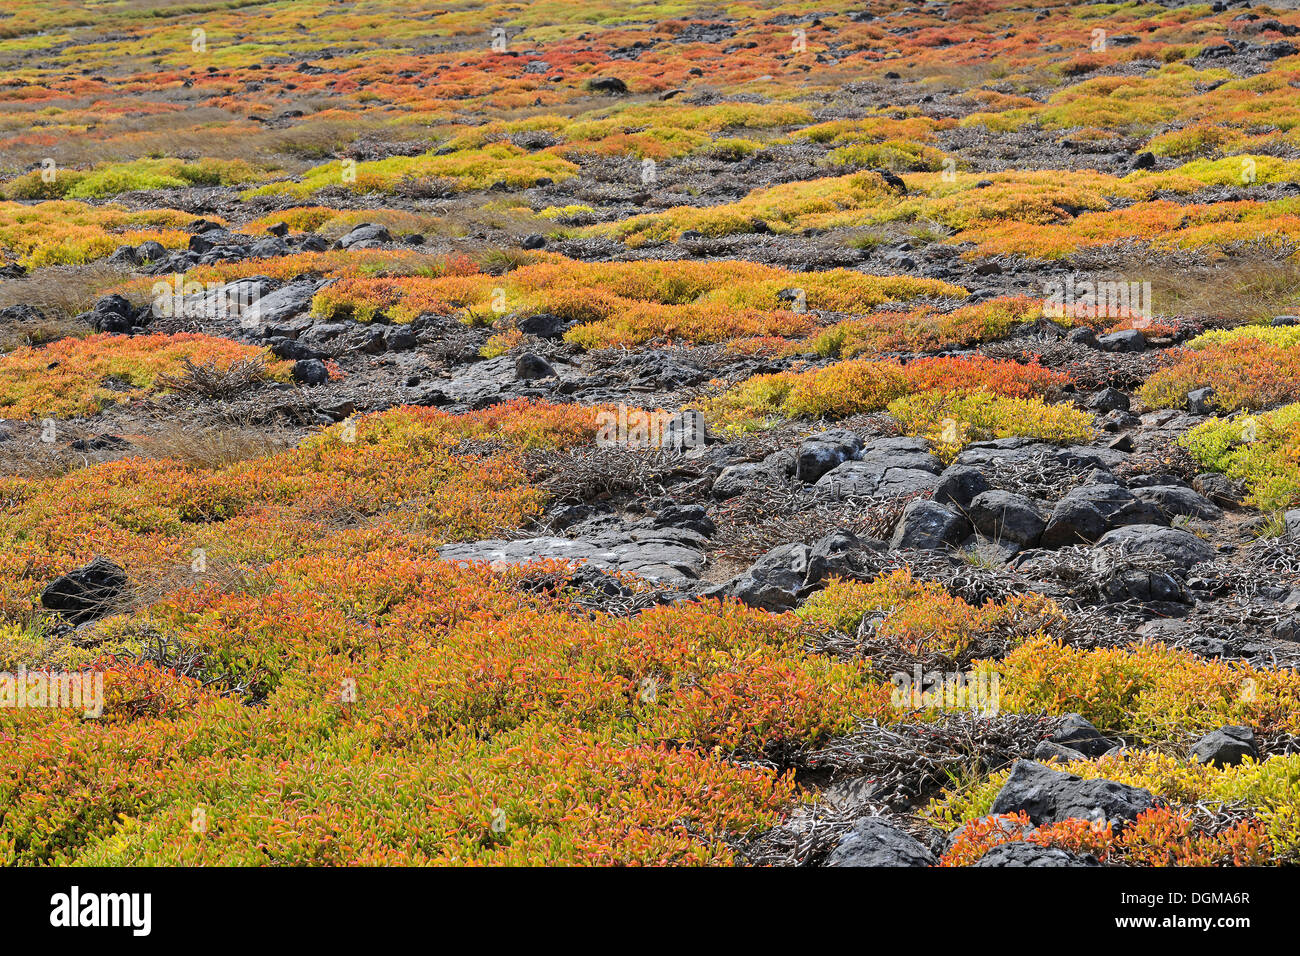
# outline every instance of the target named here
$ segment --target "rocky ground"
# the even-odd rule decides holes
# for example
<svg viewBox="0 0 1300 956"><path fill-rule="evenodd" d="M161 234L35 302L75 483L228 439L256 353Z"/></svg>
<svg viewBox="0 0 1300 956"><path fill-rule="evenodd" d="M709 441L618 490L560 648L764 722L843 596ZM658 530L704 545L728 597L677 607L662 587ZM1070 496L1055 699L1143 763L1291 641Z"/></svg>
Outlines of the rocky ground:
<svg viewBox="0 0 1300 956"><path fill-rule="evenodd" d="M1210 799L1151 770L1160 759L1195 771L1288 761L1296 750L1293 681L1300 643L1300 501L1261 500L1249 476L1223 474L1189 452L1186 436L1204 423L1277 410L1300 397L1294 381L1254 406L1229 405L1208 379L1165 408L1145 401L1143 387L1209 328L1295 326L1296 285L1214 312L1187 301L1195 286L1242 297L1252 275L1288 274L1295 252L1284 229L1272 240L1167 249L1153 236L1124 237L1054 257L988 249L941 219L866 216L860 225L765 221L633 245L597 227L678 209L728 208L756 192L827 178L827 141L788 136L737 156L703 149L661 160L653 186L640 179L642 156L608 149L574 155L572 177L431 195L324 188L305 198L220 185L127 189L85 203L184 213L180 241L123 242L95 262L37 267L12 256L0 292L12 355L49 345L33 332L49 322L125 340L197 334L250 348L285 374L163 380L158 388L107 377L98 385L131 393L82 415L16 414L4 423L6 541L19 548L43 536L24 507L42 481L98 516L77 485L142 459L219 472L378 422L400 409L433 409L462 421L514 401L548 407L662 409L664 428L651 448L624 441L517 445L505 430L458 437L449 448L538 493L535 511L464 532L429 523L403 528L430 559L505 574L542 565L553 578L498 587L562 591L570 621L618 622L697 604L819 621L819 600L847 582L868 587L902 573L970 614L1041 597L1054 609L1039 620L970 629L956 645L937 640L942 624L921 621L904 641L890 636L913 599L868 607L802 634L801 658L852 669L879 686L924 673L974 674L1042 638L1063 654L1097 655L1092 681L1060 669L1039 681L1051 691L1026 697L1024 670L1002 674L1009 706L847 708L821 727L746 742L716 760L773 775L790 773L800 795L763 823L697 839L737 863L840 866L1085 866L1150 863L1143 845L1091 843L1066 828L1081 819L1119 841L1141 815L1173 807L1197 838L1230 846L1207 859L1260 861L1229 841L1267 831L1266 859L1285 863L1300 843L1276 818L1295 796ZM320 296L355 278L298 255L427 257L380 273L415 282L430 263L469 257L484 284L539 263L707 263L724 282L737 263L760 263L792 274L777 301L792 301L802 277L834 270L945 281L964 291L844 310L810 301L811 334L744 348L746 336L653 335L646 341L575 342L587 305L525 306L480 323L458 309L326 315ZM935 317L1017 296L1040 300L1052 283L1111 276L1163 282L1154 317L1024 315L996 334L870 350L856 358L908 367L934 358L1029 364L1062 376L1047 405L1077 411L1087 440L1056 441L1028 427L951 444L885 410L828 404L823 413L776 415L742 428L716 414L716 401L758 376L836 371L846 359L814 348L813 336L839 323L925 307ZM799 103L819 124L885 114L948 122L930 141L975 183L961 219L998 175L1034 170L1124 178L1145 170L1181 175L1190 157L1151 152L1151 137L1196 124L1172 109L1157 127L1119 120L1001 127L963 122L992 103L1031 109L1083 76L979 82L975 89L928 72L924 53L865 65L843 83L774 97L766 81L688 73L664 91L638 82L637 53L620 26L604 54L599 106ZM15 662L50 663L51 648L133 639L173 613L172 598L142 587L174 531L114 513L70 543L50 534L24 567L8 566L7 620L43 649L5 652ZM1184 50L1205 91L1263 75L1294 76L1296 13L1216 3L1210 22L1232 42ZM1037 221L1029 200L989 221L1045 229L1150 203L1226 209L1238 204L1294 204L1300 182L1286 173L1268 182L1163 187L1141 197L1114 194L1086 210L1055 199L1051 223ZM196 647L189 670L128 643L138 659L195 679L211 695L255 708L275 699L254 669L234 680L228 645L177 616L177 633ZM1193 676L1159 708L1172 717L1127 719L1147 704L1122 687L1124 662L1154 646ZM688 66L757 26L700 17L673 32ZM386 140L381 128L329 153L368 162L421 155L445 137ZM911 168L864 164L900 202L931 200L944 188ZM867 18L893 37L960 28L964 3L917 27L901 6ZM1160 51L1154 42L1087 75L1103 80L1156 75ZM178 275L202 275L208 285L170 312L145 290ZM94 289L78 308L59 310L47 289L57 271ZM361 491L351 513L312 535L349 535L372 520ZM289 224L307 204L354 217L323 229ZM1035 11L988 3L990 23L1033 29ZM494 204L506 197L520 209L582 207L558 218L502 218ZM255 575L299 553L267 548L266 559L241 554L241 573ZM509 134L528 156L558 143L541 128ZM1300 147L1279 137L1257 155L1290 163ZM520 116L482 102L474 119L482 127ZM439 223L426 234L388 224L397 213ZM215 617L240 628L256 614L242 604ZM1141 22L1116 25L1118 50L1134 45ZM530 62L564 55L538 39ZM606 294L592 285L574 293L582 304ZM13 54L26 71L40 67L35 55ZM1043 8L1054 30L1062 10Z"/></svg>

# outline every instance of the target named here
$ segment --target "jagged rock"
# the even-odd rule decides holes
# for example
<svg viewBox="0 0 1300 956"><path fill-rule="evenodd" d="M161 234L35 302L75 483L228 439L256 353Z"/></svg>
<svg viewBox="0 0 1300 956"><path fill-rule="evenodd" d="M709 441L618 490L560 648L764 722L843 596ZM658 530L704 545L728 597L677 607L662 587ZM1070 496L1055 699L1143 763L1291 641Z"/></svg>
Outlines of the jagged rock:
<svg viewBox="0 0 1300 956"><path fill-rule="evenodd" d="M1045 548L1057 548L1078 543L1093 543L1103 536L1108 528L1106 517L1093 505L1083 500L1072 500L1067 497L1058 502L1054 507L1040 540L1041 546Z"/></svg>
<svg viewBox="0 0 1300 956"><path fill-rule="evenodd" d="M965 516L932 500L917 499L908 503L896 526L890 545L890 549L933 549L956 546L971 535L971 523Z"/></svg>
<svg viewBox="0 0 1300 956"><path fill-rule="evenodd" d="M55 579L46 586L41 595L41 606L58 613L74 624L84 623L111 613L127 589L128 579L123 568L108 558L97 556L92 561Z"/></svg>
<svg viewBox="0 0 1300 956"><path fill-rule="evenodd" d="M1192 482L1193 489L1211 501L1221 506L1235 507L1241 504L1243 491L1239 485L1222 474L1214 472L1205 472L1195 476Z"/></svg>
<svg viewBox="0 0 1300 956"><path fill-rule="evenodd" d="M995 846L984 854L971 866L988 868L993 867L1093 867L1101 865L1093 858L1078 855L1057 847L1047 847L1023 841L1012 841Z"/></svg>
<svg viewBox="0 0 1300 956"><path fill-rule="evenodd" d="M290 360L321 359L322 354L309 346L295 339L282 336L277 336L266 340L266 346L272 354L278 358Z"/></svg>
<svg viewBox="0 0 1300 956"><path fill-rule="evenodd" d="M1155 485L1136 489L1134 493L1136 497L1153 505L1168 519L1174 516L1183 515L1208 520L1217 520L1223 516L1222 509L1192 489L1174 485Z"/></svg>
<svg viewBox="0 0 1300 956"><path fill-rule="evenodd" d="M108 262L115 264L122 264L134 267L142 265L135 247L128 245L118 246L108 258Z"/></svg>
<svg viewBox="0 0 1300 956"><path fill-rule="evenodd" d="M782 611L795 607L808 573L812 550L807 546L796 542L774 548L762 556L748 569L727 582L705 592L706 597L735 597L749 606L771 611Z"/></svg>
<svg viewBox="0 0 1300 956"><path fill-rule="evenodd" d="M167 250L162 244L154 240L147 240L136 247L136 254L141 264L145 264L162 259L167 255Z"/></svg>
<svg viewBox="0 0 1300 956"><path fill-rule="evenodd" d="M1068 714L1064 719L1058 730L1051 738L1052 742L1075 750L1090 758L1100 757L1115 744L1103 735L1090 721L1078 714Z"/></svg>
<svg viewBox="0 0 1300 956"><path fill-rule="evenodd" d="M1131 403L1129 397L1124 393L1115 388L1107 387L1097 392L1088 400L1087 407L1094 411L1103 413L1118 410L1128 411Z"/></svg>
<svg viewBox="0 0 1300 956"><path fill-rule="evenodd" d="M1293 541L1300 541L1300 509L1291 509L1284 513L1285 534L1287 538Z"/></svg>
<svg viewBox="0 0 1300 956"><path fill-rule="evenodd" d="M365 354L382 354L388 350L384 328L370 326L359 330L356 334L350 337L351 341L355 343L353 347L358 351Z"/></svg>
<svg viewBox="0 0 1300 956"><path fill-rule="evenodd" d="M1224 767L1239 764L1246 757L1258 758L1259 753L1253 729L1245 726L1227 726L1203 736L1193 743L1190 750L1192 757L1199 763Z"/></svg>
<svg viewBox="0 0 1300 956"><path fill-rule="evenodd" d="M815 484L819 492L835 496L852 495L902 495L928 493L936 486L942 463L928 451L924 442L917 439L903 438L881 440L864 449L857 460L846 461L827 472Z"/></svg>
<svg viewBox="0 0 1300 956"><path fill-rule="evenodd" d="M1087 347L1094 348L1099 348L1096 331L1085 326L1069 330L1066 336L1066 341Z"/></svg>
<svg viewBox="0 0 1300 956"><path fill-rule="evenodd" d="M713 497L722 500L737 496L759 485L789 477L793 474L795 463L793 454L788 451L782 451L771 454L759 462L746 462L726 467L722 470L714 481L711 491Z"/></svg>
<svg viewBox="0 0 1300 956"><path fill-rule="evenodd" d="M674 505L665 506L647 520L648 525L655 528L670 527L684 528L710 538L716 531L715 522L709 517L705 508L700 505Z"/></svg>
<svg viewBox="0 0 1300 956"><path fill-rule="evenodd" d="M375 224L362 224L357 226L337 241L336 247L341 249L366 248L374 248L393 241L390 233L384 226Z"/></svg>
<svg viewBox="0 0 1300 956"><path fill-rule="evenodd" d="M1035 761L1044 761L1055 759L1065 762L1089 759L1086 755L1076 749L1048 740L1038 742L1032 755Z"/></svg>
<svg viewBox="0 0 1300 956"><path fill-rule="evenodd" d="M587 83L587 87L591 92L602 93L609 95L623 95L629 92L624 81L616 77L601 77L590 79Z"/></svg>
<svg viewBox="0 0 1300 956"><path fill-rule="evenodd" d="M242 319L249 324L276 325L309 311L313 297L322 284L309 280L300 280L288 283L273 291L257 297L242 313Z"/></svg>
<svg viewBox="0 0 1300 956"><path fill-rule="evenodd" d="M907 469L925 471L937 476L943 469L943 463L929 451L928 443L922 439L907 437L875 439L863 448L858 459L865 463L882 463L891 468Z"/></svg>
<svg viewBox="0 0 1300 956"><path fill-rule="evenodd" d="M1006 464L1029 465L1044 460L1057 463L1082 471L1090 469L1111 469L1123 463L1128 457L1125 453L1097 446L1057 446L1026 438L1017 437L972 443L966 446L954 461L954 465L996 470Z"/></svg>
<svg viewBox="0 0 1300 956"><path fill-rule="evenodd" d="M953 465L946 469L940 474L938 483L933 492L932 500L941 504L950 503L963 510L967 509L976 496L991 488L987 479L979 469L967 466Z"/></svg>
<svg viewBox="0 0 1300 956"><path fill-rule="evenodd" d="M1187 395L1187 407L1190 414L1201 415L1210 414L1213 410L1212 405L1215 394L1214 388L1205 387L1189 391Z"/></svg>
<svg viewBox="0 0 1300 956"><path fill-rule="evenodd" d="M519 320L516 325L520 332L546 339L560 339L572 324L551 313L538 313L526 317Z"/></svg>
<svg viewBox="0 0 1300 956"><path fill-rule="evenodd" d="M1101 561L1095 561L1094 572L1105 579L1101 589L1101 596L1108 603L1132 602L1164 605L1192 603L1188 593L1177 578L1165 571L1136 568L1106 569Z"/></svg>
<svg viewBox="0 0 1300 956"><path fill-rule="evenodd" d="M1162 515L1156 506L1139 498L1135 493L1112 481L1094 482L1078 486L1070 490L1061 500L1076 503L1087 503L1100 513L1110 528L1135 524L1161 524Z"/></svg>
<svg viewBox="0 0 1300 956"><path fill-rule="evenodd" d="M1217 552L1213 546L1186 531L1155 525L1131 525L1110 531L1097 542L1099 547L1121 548L1131 553L1158 554L1179 569L1187 570L1196 565L1214 558Z"/></svg>
<svg viewBox="0 0 1300 956"><path fill-rule="evenodd" d="M821 583L831 577L852 578L875 575L869 557L885 548L883 542L871 538L863 539L845 529L828 534L814 543L811 549L804 584L805 588Z"/></svg>
<svg viewBox="0 0 1300 956"><path fill-rule="evenodd" d="M1105 351L1116 352L1142 352L1146 350L1146 342L1145 338L1140 330L1131 329L1098 336L1097 340L1099 347Z"/></svg>
<svg viewBox="0 0 1300 956"><path fill-rule="evenodd" d="M320 359L307 358L295 361L292 372L293 379L300 384L311 386L321 385L328 381L329 375L328 369Z"/></svg>
<svg viewBox="0 0 1300 956"><path fill-rule="evenodd" d="M935 866L938 861L920 842L905 832L877 818L868 817L857 821L841 838L826 860L826 866L847 867L914 867Z"/></svg>
<svg viewBox="0 0 1300 956"><path fill-rule="evenodd" d="M1026 497L1002 490L994 489L981 494L973 500L968 511L972 524L984 535L998 542L1008 542L1030 548L1037 543L1046 527L1046 522L1035 503Z"/></svg>
<svg viewBox="0 0 1300 956"><path fill-rule="evenodd" d="M389 351L408 351L416 347L418 343L418 337L408 326L397 326L388 329L385 334L385 342Z"/></svg>
<svg viewBox="0 0 1300 956"><path fill-rule="evenodd" d="M599 569L632 573L653 581L672 583L684 583L695 579L705 564L705 536L682 527L617 529L604 534L576 538L542 537L511 540L489 540L444 546L439 552L442 560L481 563L525 564L541 559L552 559L587 564Z"/></svg>
<svg viewBox="0 0 1300 956"><path fill-rule="evenodd" d="M1016 762L1009 777L991 807L991 812L1007 814L1024 811L1035 826L1071 819L1081 819L1099 822L1106 820L1121 822L1134 820L1139 813L1155 805L1155 797L1147 790L1104 779L1087 780L1022 758Z"/></svg>
<svg viewBox="0 0 1300 956"><path fill-rule="evenodd" d="M552 365L544 359L532 353L524 353L515 360L515 377L521 380L527 380L544 379L557 377L557 373Z"/></svg>
<svg viewBox="0 0 1300 956"><path fill-rule="evenodd" d="M86 318L89 325L97 331L106 333L129 334L136 323L136 308L126 299L122 295L112 294L97 300Z"/></svg>
<svg viewBox="0 0 1300 956"><path fill-rule="evenodd" d="M254 258L269 258L288 254L291 250L286 243L275 237L268 237L254 242L248 249L248 256Z"/></svg>
<svg viewBox="0 0 1300 956"><path fill-rule="evenodd" d="M517 374L516 360L507 354L492 359L475 362L458 370L450 381L443 383L441 387L452 399L478 409L497 403L519 394L534 395L545 394L560 383L556 377L532 379L520 379Z"/></svg>
<svg viewBox="0 0 1300 956"><path fill-rule="evenodd" d="M809 484L815 483L825 474L856 455L862 446L861 438L847 431L821 432L808 436L799 447L797 455L796 477Z"/></svg>

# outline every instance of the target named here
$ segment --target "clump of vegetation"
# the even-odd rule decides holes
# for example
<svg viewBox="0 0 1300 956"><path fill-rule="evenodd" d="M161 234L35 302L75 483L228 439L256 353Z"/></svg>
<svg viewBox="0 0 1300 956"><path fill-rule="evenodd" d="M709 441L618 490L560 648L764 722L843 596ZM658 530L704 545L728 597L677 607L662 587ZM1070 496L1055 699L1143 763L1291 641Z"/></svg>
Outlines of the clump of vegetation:
<svg viewBox="0 0 1300 956"><path fill-rule="evenodd" d="M1262 509L1280 509L1300 504L1300 404L1293 404L1258 415L1239 415L1231 419L1215 418L1198 425L1178 441L1203 468L1223 473L1245 484L1251 502Z"/></svg>
<svg viewBox="0 0 1300 956"><path fill-rule="evenodd" d="M789 418L837 418L880 411L915 392L958 393L981 392L1013 399L1053 394L1069 378L1036 365L978 357L970 359L928 358L905 364L891 361L851 360L801 372L787 372L751 377L718 397L704 401L704 413L720 426L737 432L770 427Z"/></svg>
<svg viewBox="0 0 1300 956"><path fill-rule="evenodd" d="M931 391L898 398L889 404L888 411L900 424L905 433L927 437L942 459L951 460L970 442L1015 437L1027 437L1062 445L1087 443L1094 435L1090 416L1072 405L1047 403L1037 397L1019 398L987 392L962 393Z"/></svg>
<svg viewBox="0 0 1300 956"><path fill-rule="evenodd" d="M265 178L270 172L242 160L205 159L194 162L169 159L141 159L125 163L103 164L88 171L56 170L52 176L45 170L36 170L16 178L0 187L0 195L9 200L97 199L137 190L175 188L190 186L241 185Z"/></svg>
<svg viewBox="0 0 1300 956"><path fill-rule="evenodd" d="M223 380L222 393L232 381L243 387L263 377L287 381L293 364L268 357L262 349L195 333L171 335L120 336L105 334L63 339L40 347L22 347L0 358L0 414L14 418L65 418L93 415L110 402L128 401L150 393L169 390L204 393L203 381Z"/></svg>
<svg viewBox="0 0 1300 956"><path fill-rule="evenodd" d="M1300 339L1293 330L1247 326L1239 329L1206 333L1191 341L1186 349L1177 354L1173 362L1150 376L1139 392L1143 402L1152 407L1183 407L1191 391L1208 387L1213 389L1212 404L1222 411L1257 410L1300 399Z"/></svg>

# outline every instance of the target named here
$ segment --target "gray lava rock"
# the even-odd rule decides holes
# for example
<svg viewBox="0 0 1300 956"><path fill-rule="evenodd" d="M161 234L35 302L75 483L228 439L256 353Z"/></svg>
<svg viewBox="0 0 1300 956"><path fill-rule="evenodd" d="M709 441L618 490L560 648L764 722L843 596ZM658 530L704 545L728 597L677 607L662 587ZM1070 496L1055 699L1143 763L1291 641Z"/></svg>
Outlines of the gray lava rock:
<svg viewBox="0 0 1300 956"><path fill-rule="evenodd" d="M1072 488L1060 501L1064 502L1089 504L1101 514L1109 528L1135 524L1158 524L1165 523L1157 506L1141 499L1134 493L1116 483L1111 475L1109 481L1093 482Z"/></svg>
<svg viewBox="0 0 1300 956"><path fill-rule="evenodd" d="M517 328L525 334L547 339L556 339L562 337L572 324L551 313L538 313L521 319L517 323Z"/></svg>
<svg viewBox="0 0 1300 956"><path fill-rule="evenodd" d="M41 595L41 606L58 613L74 624L90 621L110 613L126 591L128 580L124 569L110 559L98 555L92 561L53 580L46 586Z"/></svg>
<svg viewBox="0 0 1300 956"><path fill-rule="evenodd" d="M362 248L374 248L393 241L390 233L384 226L376 224L362 224L357 226L337 241L336 247L341 249Z"/></svg>
<svg viewBox="0 0 1300 956"><path fill-rule="evenodd" d="M318 359L302 359L295 361L292 373L294 381L304 385L313 386L321 385L328 381L329 373L323 362Z"/></svg>
<svg viewBox="0 0 1300 956"><path fill-rule="evenodd" d="M552 365L544 359L532 353L524 353L518 357L515 363L515 376L521 380L533 380L557 377L556 371Z"/></svg>
<svg viewBox="0 0 1300 956"><path fill-rule="evenodd" d="M118 246L108 258L108 262L116 264L122 264L130 266L138 266L142 264L135 247L128 245Z"/></svg>
<svg viewBox="0 0 1300 956"><path fill-rule="evenodd" d="M1035 545L1039 540L1047 524L1035 503L1026 497L1002 490L994 489L981 494L973 500L968 511L972 523L982 534L999 542L1008 542L1027 547Z"/></svg>
<svg viewBox="0 0 1300 956"><path fill-rule="evenodd" d="M746 462L724 468L714 481L711 491L714 498L724 500L737 496L754 486L759 477L765 473L763 462Z"/></svg>
<svg viewBox="0 0 1300 956"><path fill-rule="evenodd" d="M668 418L664 419L660 427L660 447L664 449L675 449L680 451L703 448L711 440L706 421L702 413L697 410L684 410Z"/></svg>
<svg viewBox="0 0 1300 956"><path fill-rule="evenodd" d="M1200 415L1210 414L1213 409L1213 402L1215 395L1214 389L1210 387L1203 387L1188 392L1187 399L1187 409L1191 414Z"/></svg>
<svg viewBox="0 0 1300 956"><path fill-rule="evenodd" d="M1065 717L1061 726L1051 739L1052 742L1075 750L1090 758L1100 757L1114 746L1114 742L1104 736L1090 721L1078 714L1070 714Z"/></svg>
<svg viewBox="0 0 1300 956"><path fill-rule="evenodd" d="M1093 858L1081 856L1057 847L1046 847L1023 841L1014 841L997 845L989 850L971 866L979 867L1092 867L1101 865Z"/></svg>
<svg viewBox="0 0 1300 956"><path fill-rule="evenodd" d="M141 263L147 263L163 259L167 254L166 248L159 242L153 240L149 240L136 247L136 254Z"/></svg>
<svg viewBox="0 0 1300 956"><path fill-rule="evenodd" d="M395 352L408 351L416 347L418 343L418 336L408 326L402 325L388 329L385 336L385 341L388 349Z"/></svg>
<svg viewBox="0 0 1300 956"><path fill-rule="evenodd" d="M101 298L95 302L91 312L84 317L96 331L108 333L129 334L136 322L136 311L129 301L120 295L112 294Z"/></svg>
<svg viewBox="0 0 1300 956"><path fill-rule="evenodd" d="M937 865L937 860L920 842L905 832L877 818L864 818L856 822L852 828L844 834L825 862L827 866L846 867L921 867Z"/></svg>
<svg viewBox="0 0 1300 956"><path fill-rule="evenodd" d="M721 501L736 496L757 486L787 478L793 475L796 463L793 453L787 450L773 453L759 462L745 462L723 468L715 480L710 493Z"/></svg>
<svg viewBox="0 0 1300 956"><path fill-rule="evenodd" d="M1154 806L1155 798L1149 791L1108 780L1088 780L1024 759L1017 761L991 809L994 814L1025 812L1036 826L1072 819L1098 821L1107 820L1121 822L1134 820L1140 812Z"/></svg>
<svg viewBox="0 0 1300 956"><path fill-rule="evenodd" d="M1239 764L1246 757L1258 758L1259 752L1253 730L1245 726L1227 726L1205 735L1192 744L1190 752L1192 757L1199 763L1224 767Z"/></svg>
<svg viewBox="0 0 1300 956"><path fill-rule="evenodd" d="M1095 506L1085 501L1071 499L1067 496L1055 505L1040 540L1041 546L1045 548L1056 548L1079 543L1093 543L1103 536L1109 526L1106 518Z"/></svg>
<svg viewBox="0 0 1300 956"><path fill-rule="evenodd" d="M773 611L789 610L796 605L808 574L812 550L807 546L796 542L777 547L766 553L748 569L727 582L705 592L705 597L733 597L752 607Z"/></svg>
<svg viewBox="0 0 1300 956"><path fill-rule="evenodd" d="M971 535L971 524L965 516L932 500L916 499L908 503L896 526L890 545L890 549L935 549L956 546Z"/></svg>
<svg viewBox="0 0 1300 956"><path fill-rule="evenodd" d="M847 431L835 431L811 435L800 444L797 455L796 477L809 484L815 483L825 474L855 456L862 447L861 438Z"/></svg>
<svg viewBox="0 0 1300 956"><path fill-rule="evenodd" d="M1193 489L1211 501L1221 506L1235 507L1241 504L1243 493L1243 489L1224 475L1216 472L1205 472L1195 476L1192 482Z"/></svg>
<svg viewBox="0 0 1300 956"><path fill-rule="evenodd" d="M1146 340L1140 330L1130 329L1099 336L1097 340L1099 347L1104 350L1112 352L1125 352L1134 353L1146 351Z"/></svg>
<svg viewBox="0 0 1300 956"><path fill-rule="evenodd" d="M1066 334L1066 341L1076 344L1091 348L1100 348L1095 330L1085 326L1072 329Z"/></svg>
<svg viewBox="0 0 1300 956"><path fill-rule="evenodd" d="M322 354L307 345L295 339L283 336L276 336L266 340L266 345L272 354L281 359L294 360L318 359L322 358Z"/></svg>
<svg viewBox="0 0 1300 956"><path fill-rule="evenodd" d="M1099 540L1098 546L1124 549L1130 552L1160 555L1176 567L1185 570L1216 557L1216 548L1187 531L1153 525L1131 525L1110 531Z"/></svg>
<svg viewBox="0 0 1300 956"><path fill-rule="evenodd" d="M526 564L541 559L563 560L592 566L598 569L632 573L652 581L671 583L685 583L696 579L706 560L703 550L707 542L703 535L684 527L614 529L606 533L576 538L545 537L511 540L488 540L443 546L439 555L443 560L482 563Z"/></svg>
<svg viewBox="0 0 1300 956"><path fill-rule="evenodd" d="M1192 489L1174 485L1155 485L1137 489L1134 493L1136 497L1153 505L1167 518L1182 515L1208 520L1217 520L1223 516L1222 510L1205 497Z"/></svg>
<svg viewBox="0 0 1300 956"><path fill-rule="evenodd" d="M280 323L309 311L312 299L322 284L309 280L301 280L288 283L273 291L257 297L244 311L241 318L251 324L271 325Z"/></svg>
<svg viewBox="0 0 1300 956"><path fill-rule="evenodd" d="M1032 755L1035 761L1045 761L1053 759L1068 762L1089 759L1086 755L1079 751L1067 746L1048 740L1038 742Z"/></svg>
<svg viewBox="0 0 1300 956"><path fill-rule="evenodd" d="M836 496L849 495L901 495L929 493L937 485L942 463L930 453L922 440L909 438L896 438L877 441L862 451L857 460L846 461L824 474L815 485L819 492Z"/></svg>
<svg viewBox="0 0 1300 956"><path fill-rule="evenodd" d="M589 91L611 95L627 95L628 89L624 81L616 77L600 77L591 79L586 84Z"/></svg>
<svg viewBox="0 0 1300 956"><path fill-rule="evenodd" d="M959 465L954 465L942 471L932 497L935 502L953 504L964 511L978 495L990 489L990 485L984 474L977 468Z"/></svg>
<svg viewBox="0 0 1300 956"><path fill-rule="evenodd" d="M870 556L883 550L885 546L883 542L873 539L862 539L846 529L829 533L814 543L811 550L804 584L806 589L834 576L843 577L854 577L875 576Z"/></svg>
<svg viewBox="0 0 1300 956"><path fill-rule="evenodd" d="M1094 411L1102 413L1118 410L1128 411L1131 405L1129 397L1124 393L1115 388L1107 387L1097 392L1088 400L1087 407Z"/></svg>

